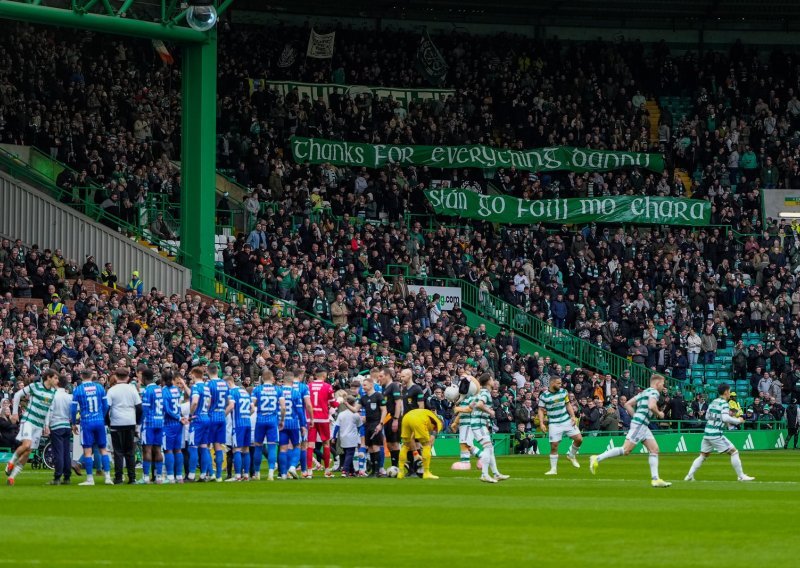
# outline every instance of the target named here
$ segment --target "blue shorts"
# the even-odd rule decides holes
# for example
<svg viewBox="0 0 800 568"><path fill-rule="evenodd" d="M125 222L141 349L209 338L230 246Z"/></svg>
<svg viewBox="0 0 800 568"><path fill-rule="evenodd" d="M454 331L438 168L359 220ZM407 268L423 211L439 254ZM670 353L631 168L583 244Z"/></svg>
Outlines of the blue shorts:
<svg viewBox="0 0 800 568"><path fill-rule="evenodd" d="M300 442L300 429L284 429L280 431L280 444L281 446L290 444L291 443L293 447L298 447Z"/></svg>
<svg viewBox="0 0 800 568"><path fill-rule="evenodd" d="M92 424L81 424L81 444L83 448L91 448L96 445L98 448L103 449L107 447L107 438L105 425L101 423L96 423Z"/></svg>
<svg viewBox="0 0 800 568"><path fill-rule="evenodd" d="M157 446L161 447L163 443L164 433L164 428L159 428L147 427L143 425L141 429L141 433L140 437L142 441L142 445L149 446Z"/></svg>
<svg viewBox="0 0 800 568"><path fill-rule="evenodd" d="M208 444L216 443L217 444L226 444L227 440L226 433L226 423L224 422L212 422L208 423L207 430L206 440Z"/></svg>
<svg viewBox="0 0 800 568"><path fill-rule="evenodd" d="M279 439L279 432L277 424L256 424L254 433L253 442L258 444L269 443L278 443Z"/></svg>
<svg viewBox="0 0 800 568"><path fill-rule="evenodd" d="M241 427L235 427L232 432L233 447L238 448L248 448L251 444L251 426L245 426Z"/></svg>
<svg viewBox="0 0 800 568"><path fill-rule="evenodd" d="M207 422L198 422L197 420L190 422L189 431L189 436L188 445L191 447L196 447L208 444L207 438L208 424Z"/></svg>
<svg viewBox="0 0 800 568"><path fill-rule="evenodd" d="M183 425L180 423L166 423L164 430L164 435L163 450L168 451L174 451L181 450L183 446Z"/></svg>

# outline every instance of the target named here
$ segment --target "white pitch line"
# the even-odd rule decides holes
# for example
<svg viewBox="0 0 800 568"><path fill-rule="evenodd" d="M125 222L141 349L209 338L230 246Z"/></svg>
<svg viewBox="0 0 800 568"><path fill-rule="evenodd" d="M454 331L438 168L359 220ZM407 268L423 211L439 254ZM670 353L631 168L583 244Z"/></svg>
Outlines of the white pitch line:
<svg viewBox="0 0 800 568"><path fill-rule="evenodd" d="M138 566L169 567L181 566L192 567L239 568L343 568L342 566L325 564L320 565L308 564L300 564L296 565L286 564L242 563L198 562L190 562L172 561L168 562L154 561L142 561L131 565ZM73 565L94 566L116 566L120 562L107 560L60 560L56 562L33 559L5 558L0 558L0 565L7 565L11 564L31 566ZM357 568L370 568L363 566Z"/></svg>

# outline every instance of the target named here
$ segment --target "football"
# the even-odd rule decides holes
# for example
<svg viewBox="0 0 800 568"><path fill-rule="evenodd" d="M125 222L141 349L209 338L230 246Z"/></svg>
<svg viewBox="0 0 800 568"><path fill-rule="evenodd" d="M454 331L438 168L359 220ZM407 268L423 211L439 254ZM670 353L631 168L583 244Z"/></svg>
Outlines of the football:
<svg viewBox="0 0 800 568"><path fill-rule="evenodd" d="M390 466L386 471L387 476L391 478L396 478L398 474L399 470L396 466Z"/></svg>
<svg viewBox="0 0 800 568"><path fill-rule="evenodd" d="M454 386L450 386L445 389L444 394L445 398L450 402L455 403L459 399L460 395L458 387Z"/></svg>

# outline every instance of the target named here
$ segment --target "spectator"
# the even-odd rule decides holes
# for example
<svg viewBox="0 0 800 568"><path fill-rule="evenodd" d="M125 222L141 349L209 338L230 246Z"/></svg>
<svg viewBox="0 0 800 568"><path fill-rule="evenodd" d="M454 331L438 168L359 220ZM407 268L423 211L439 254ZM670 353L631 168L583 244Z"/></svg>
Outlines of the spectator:
<svg viewBox="0 0 800 568"><path fill-rule="evenodd" d="M137 297L142 297L144 292L143 283L141 279L138 271L134 270L131 274L131 278L126 288L126 291L134 293Z"/></svg>

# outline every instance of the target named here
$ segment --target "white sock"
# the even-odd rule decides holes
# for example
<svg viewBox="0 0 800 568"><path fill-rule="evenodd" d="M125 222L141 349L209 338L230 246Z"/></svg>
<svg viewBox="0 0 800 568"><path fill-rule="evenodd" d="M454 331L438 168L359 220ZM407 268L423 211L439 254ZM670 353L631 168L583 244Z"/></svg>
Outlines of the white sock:
<svg viewBox="0 0 800 568"><path fill-rule="evenodd" d="M688 473L688 477L693 477L695 473L702 465L706 458L702 455L695 459Z"/></svg>
<svg viewBox="0 0 800 568"><path fill-rule="evenodd" d="M570 458L574 458L578 452L578 449L573 442L568 451L568 455Z"/></svg>
<svg viewBox="0 0 800 568"><path fill-rule="evenodd" d="M17 462L17 455L18 454L14 453L9 461L9 463L13 466L15 466Z"/></svg>
<svg viewBox="0 0 800 568"><path fill-rule="evenodd" d="M659 479L658 466L659 457L658 454L650 453L648 457L649 467L650 465L651 477L653 479Z"/></svg>
<svg viewBox="0 0 800 568"><path fill-rule="evenodd" d="M744 475L743 468L740 457L738 452L731 455L731 463L738 477L742 477Z"/></svg>
<svg viewBox="0 0 800 568"><path fill-rule="evenodd" d="M22 472L23 468L23 466L19 465L15 465L10 475L9 474L9 478L14 479L18 474Z"/></svg>
<svg viewBox="0 0 800 568"><path fill-rule="evenodd" d="M175 476L173 475L167 475L167 479L171 481L173 481L175 478Z"/></svg>
<svg viewBox="0 0 800 568"><path fill-rule="evenodd" d="M550 461L550 467L552 471L556 471L557 469L558 456L556 453L555 455L551 454L549 457Z"/></svg>
<svg viewBox="0 0 800 568"><path fill-rule="evenodd" d="M493 453L493 448L490 446L484 449L484 458L482 461L482 476L489 476L489 470L492 459Z"/></svg>
<svg viewBox="0 0 800 568"><path fill-rule="evenodd" d="M624 450L620 447L614 448L608 450L597 456L597 460L598 462L602 461L606 459L617 457L624 455Z"/></svg>
<svg viewBox="0 0 800 568"><path fill-rule="evenodd" d="M496 475L500 473L498 469L496 459L496 455L492 449L490 464L490 466L492 473Z"/></svg>

